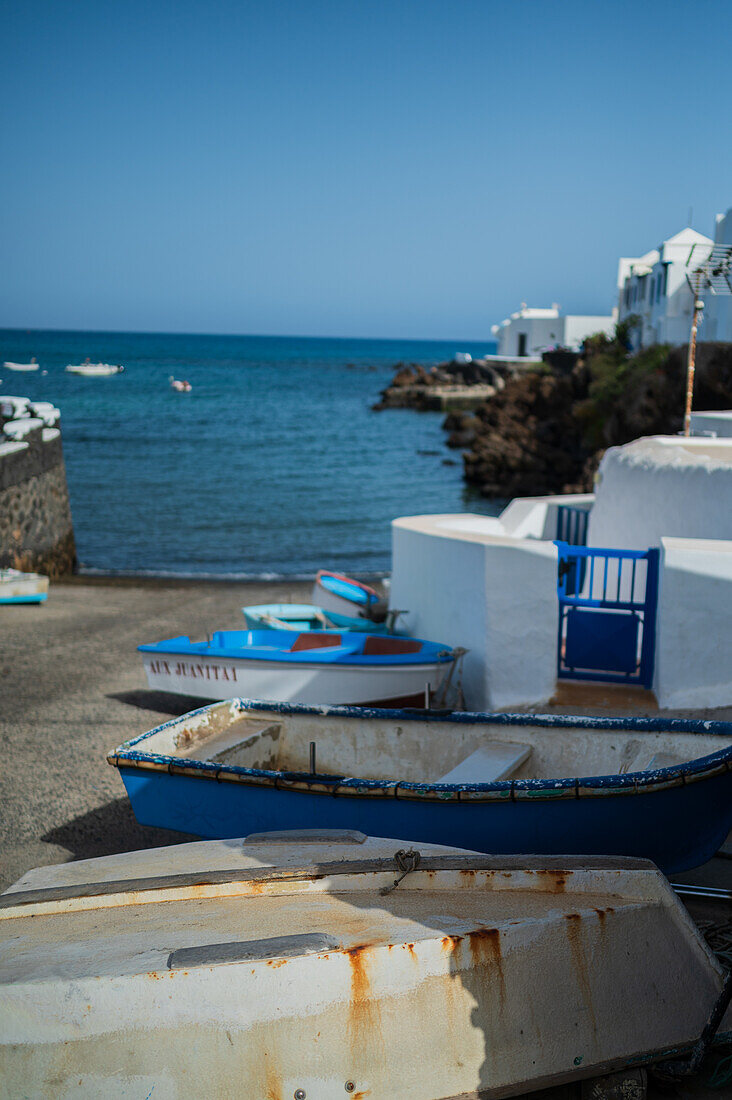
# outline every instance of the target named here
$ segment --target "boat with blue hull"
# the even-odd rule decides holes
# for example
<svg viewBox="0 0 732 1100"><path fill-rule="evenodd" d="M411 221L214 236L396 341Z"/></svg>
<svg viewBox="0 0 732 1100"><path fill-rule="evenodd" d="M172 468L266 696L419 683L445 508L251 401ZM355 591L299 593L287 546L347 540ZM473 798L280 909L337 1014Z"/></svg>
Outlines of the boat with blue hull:
<svg viewBox="0 0 732 1100"><path fill-rule="evenodd" d="M329 611L312 604L267 604L242 607L247 626L252 630L267 629L278 629L304 631L326 630L365 633L393 633L394 618L400 612L389 612L385 621L381 623L359 617L348 616L334 611Z"/></svg>
<svg viewBox="0 0 732 1100"><path fill-rule="evenodd" d="M268 829L347 828L374 833L378 829L400 839L447 844L497 854L532 852L539 854L627 855L650 858L668 875L706 862L719 848L732 827L732 723L652 718L594 718L550 715L449 713L287 705L235 699L179 717L120 746L107 757L119 770L136 816L143 823L212 838L225 838Z"/></svg>
<svg viewBox="0 0 732 1100"><path fill-rule="evenodd" d="M403 706L419 706L439 691L444 698L457 652L442 644L418 639L372 634L317 631L295 632L284 630L215 631L206 642L194 642L186 636L138 646L149 685L152 689L209 699L228 699L234 691L257 699L312 704L342 704Z"/></svg>
<svg viewBox="0 0 732 1100"><path fill-rule="evenodd" d="M379 611L383 611L382 603L377 592L371 587L346 575L323 570L317 573L313 588L313 602L327 610L368 619L380 617Z"/></svg>

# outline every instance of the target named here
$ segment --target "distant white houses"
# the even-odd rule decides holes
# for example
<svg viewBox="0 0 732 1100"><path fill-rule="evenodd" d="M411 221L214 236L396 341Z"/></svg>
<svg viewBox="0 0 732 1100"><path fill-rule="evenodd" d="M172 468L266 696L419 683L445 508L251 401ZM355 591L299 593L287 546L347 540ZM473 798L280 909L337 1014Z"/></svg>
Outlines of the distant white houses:
<svg viewBox="0 0 732 1100"><path fill-rule="evenodd" d="M557 347L579 350L585 338L600 332L611 334L614 328L614 316L561 315L559 305L553 304L551 308L530 308L523 302L521 308L499 324L492 326L492 333L498 343L498 356L509 358L540 357L543 351Z"/></svg>
<svg viewBox="0 0 732 1100"><path fill-rule="evenodd" d="M713 240L688 227L661 243L659 247L639 257L621 257L618 268L618 318L620 322L637 316L638 323L631 333L631 340L634 350L660 343L680 345L688 341L690 330L693 300L686 278L689 263L697 253L700 262L705 259ZM707 333L699 333L703 340Z"/></svg>
<svg viewBox="0 0 732 1100"><path fill-rule="evenodd" d="M693 297L686 278L688 271L706 259L713 243L732 245L732 207L726 213L717 216L714 240L688 227L663 242L659 247L639 257L620 259L618 269L618 319L622 321L637 316L638 322L630 335L634 349L660 343L683 345L689 340L693 303ZM732 341L732 297L716 295L709 291L702 294L705 308L699 335L701 341Z"/></svg>

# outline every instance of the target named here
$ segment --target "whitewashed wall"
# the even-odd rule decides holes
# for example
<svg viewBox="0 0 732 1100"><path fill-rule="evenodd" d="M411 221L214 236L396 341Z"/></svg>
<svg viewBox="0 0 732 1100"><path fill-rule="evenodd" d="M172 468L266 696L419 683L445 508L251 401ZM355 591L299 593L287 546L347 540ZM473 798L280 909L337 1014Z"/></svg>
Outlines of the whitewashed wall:
<svg viewBox="0 0 732 1100"><path fill-rule="evenodd" d="M718 437L732 437L732 409L723 411L697 412L691 412L691 435L714 435Z"/></svg>
<svg viewBox="0 0 732 1100"><path fill-rule="evenodd" d="M556 591L556 549L551 542L501 537L498 523L476 515L438 515L400 518L392 523L392 554L391 607L409 610L402 623L415 636L470 649L464 660L463 683L467 708L477 710L503 709L548 701L554 690L556 678L556 638L558 610Z"/></svg>
<svg viewBox="0 0 732 1100"><path fill-rule="evenodd" d="M660 544L662 537L732 539L732 443L724 439L665 437L650 437L607 450L599 469L594 502L589 522L588 545L643 550Z"/></svg>
<svg viewBox="0 0 732 1100"><path fill-rule="evenodd" d="M659 598L655 690L661 708L685 709L727 706L732 705L732 542L696 539L662 538L661 543L661 578Z"/></svg>

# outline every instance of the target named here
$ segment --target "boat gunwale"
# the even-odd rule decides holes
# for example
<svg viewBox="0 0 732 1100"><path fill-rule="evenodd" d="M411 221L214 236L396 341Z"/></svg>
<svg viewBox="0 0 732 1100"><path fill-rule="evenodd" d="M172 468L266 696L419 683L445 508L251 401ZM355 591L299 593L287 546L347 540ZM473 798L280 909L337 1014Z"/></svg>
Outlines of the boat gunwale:
<svg viewBox="0 0 732 1100"><path fill-rule="evenodd" d="M295 643L300 635L312 633L346 635L338 643L332 646L295 651L284 646L269 646L263 642L237 646L214 646L210 641L202 642L181 641L187 636L138 645L136 650L152 659L156 657L171 657L192 663L197 659L220 660L301 666L311 664L318 669L331 668L400 669L407 668L411 670L437 668L453 663L457 659L453 648L438 642L392 635L387 636L402 641L419 642L420 650L403 653L367 654L362 650L371 636L383 642L384 634L352 631L335 626L324 631L314 630L289 631L266 627L257 630L231 631L217 631L216 634L268 633L280 636L280 640Z"/></svg>
<svg viewBox="0 0 732 1100"><path fill-rule="evenodd" d="M691 761L647 771L549 779L518 779L479 783L429 783L401 780L371 779L295 771L252 768L166 754L148 753L135 748L152 736L228 702L235 712L265 711L279 714L427 722L451 722L469 725L539 726L554 728L597 729L720 735L732 738L732 723L714 720L643 718L599 718L586 716L418 710L278 703L235 698L207 705L170 720L122 744L107 755L107 763L118 768L159 771L167 773L314 794L347 797L387 797L443 803L497 801L515 802L646 794L699 782L732 771L732 745Z"/></svg>

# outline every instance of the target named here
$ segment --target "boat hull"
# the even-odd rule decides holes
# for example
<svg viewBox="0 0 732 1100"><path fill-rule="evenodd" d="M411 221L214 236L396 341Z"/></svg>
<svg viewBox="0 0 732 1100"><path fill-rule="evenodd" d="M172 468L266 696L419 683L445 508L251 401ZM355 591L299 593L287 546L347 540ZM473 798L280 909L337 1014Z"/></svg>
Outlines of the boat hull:
<svg viewBox="0 0 732 1100"><path fill-rule="evenodd" d="M647 861L483 857L419 844L417 864L394 889L399 841L353 836L349 843L318 842L312 839L252 837L225 845L190 844L35 870L0 898L0 1079L9 1097L214 1097L339 1099L344 1096L410 1100L506 1097L683 1054L692 1047L719 996L724 975L666 882Z"/></svg>
<svg viewBox="0 0 732 1100"><path fill-rule="evenodd" d="M402 667L311 664L307 663L287 664L281 661L250 660L227 657L192 656L182 658L180 654L142 653L143 663L149 688L203 699L224 700L238 694L263 700L308 704L360 704L421 705L428 689L434 694L447 672L447 664L413 664Z"/></svg>
<svg viewBox="0 0 732 1100"><path fill-rule="evenodd" d="M0 570L0 604L33 603L40 603L47 599L49 583L48 577L42 575L18 573L10 576L4 575Z"/></svg>
<svg viewBox="0 0 732 1100"><path fill-rule="evenodd" d="M401 797L368 798L213 781L200 775L171 774L121 766L119 770L136 817L141 824L171 829L208 838L224 838L273 829L346 828L374 834L377 829L406 841L422 840L497 854L510 854L524 851L552 855L568 850L585 855L624 855L651 859L668 875L701 865L715 854L732 828L732 774L726 773L695 784L635 795L611 795L594 799L436 803Z"/></svg>
<svg viewBox="0 0 732 1100"><path fill-rule="evenodd" d="M389 633L386 623L376 623L368 619L341 614L332 610L325 613L325 609L312 605L299 605L274 604L257 606L243 607L242 611L247 625L250 629L256 630L276 628L304 631L323 630L377 634ZM280 627L279 623L286 624Z"/></svg>

